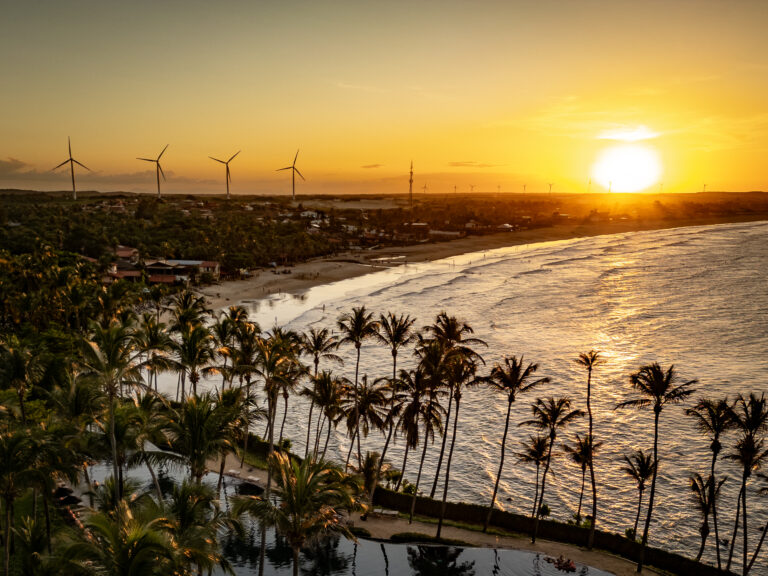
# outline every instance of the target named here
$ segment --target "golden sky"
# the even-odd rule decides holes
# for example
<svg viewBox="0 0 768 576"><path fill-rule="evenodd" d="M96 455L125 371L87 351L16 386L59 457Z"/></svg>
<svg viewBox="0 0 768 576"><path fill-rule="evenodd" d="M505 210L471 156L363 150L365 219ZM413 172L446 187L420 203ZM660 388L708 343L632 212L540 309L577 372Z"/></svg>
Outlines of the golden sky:
<svg viewBox="0 0 768 576"><path fill-rule="evenodd" d="M299 147L298 166L308 181L297 183L297 193L406 192L409 162L414 160L414 188L435 192L466 191L534 191L586 192L599 153L629 133L644 136L639 143L659 157L662 173L648 190L680 191L768 189L768 2L691 0L358 2L33 1L4 3L0 23L0 188L70 189L68 169L49 170L67 158L67 136L72 138L73 156L93 171L77 171L78 189L155 191L154 168L135 157L154 157L169 143L162 161L168 180L162 189L175 192L222 192L225 168L207 157L227 158L242 149L231 165L233 193L290 193L290 174L274 170L290 164ZM596 179L590 189L605 191Z"/></svg>

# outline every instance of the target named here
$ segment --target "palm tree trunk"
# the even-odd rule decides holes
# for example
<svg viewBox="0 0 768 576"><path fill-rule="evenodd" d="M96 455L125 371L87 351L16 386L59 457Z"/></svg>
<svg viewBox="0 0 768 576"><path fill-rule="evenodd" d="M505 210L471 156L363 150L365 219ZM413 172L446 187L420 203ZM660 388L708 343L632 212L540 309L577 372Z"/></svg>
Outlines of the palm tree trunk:
<svg viewBox="0 0 768 576"><path fill-rule="evenodd" d="M223 452L220 464L219 476L217 484L217 494L219 497L221 493L221 489L223 482L223 478L224 470L226 462L226 454Z"/></svg>
<svg viewBox="0 0 768 576"><path fill-rule="evenodd" d="M186 394L185 383L186 385L186 373L187 372L183 371L181 377L181 402L184 402Z"/></svg>
<svg viewBox="0 0 768 576"><path fill-rule="evenodd" d="M538 531L539 522L541 514L541 508L543 504L543 499L545 491L546 479L551 463L551 459L552 449L555 441L555 437L550 436L550 440L547 457L544 470L542 476L541 487L538 508L534 517L534 527L532 537L532 543L535 543Z"/></svg>
<svg viewBox="0 0 768 576"><path fill-rule="evenodd" d="M645 550L647 543L652 515L655 492L655 488L658 470L658 429L659 419L661 408L653 410L655 414L654 423L654 445L653 449L654 459L654 467L649 497L648 509L641 544L641 549L636 571L641 572L643 567Z"/></svg>
<svg viewBox="0 0 768 576"><path fill-rule="evenodd" d="M93 495L93 487L90 480L88 470L88 465L86 462L83 467L84 477L87 487L88 485L89 504L92 509L94 504Z"/></svg>
<svg viewBox="0 0 768 576"><path fill-rule="evenodd" d="M423 442L423 446L419 469L418 470L416 483L412 498L409 519L409 523L411 525L415 509L416 500L418 493L418 489L422 472L425 457L428 444L426 430L425 431Z"/></svg>
<svg viewBox="0 0 768 576"><path fill-rule="evenodd" d="M536 464L536 475L535 490L534 503L531 515L532 519L535 514L537 509L539 489L539 482L540 464L538 461Z"/></svg>
<svg viewBox="0 0 768 576"><path fill-rule="evenodd" d="M705 547L707 538L709 534L709 529L708 518L706 515L700 529L701 540L701 544L699 550L695 559L696 562L699 562L703 554Z"/></svg>
<svg viewBox="0 0 768 576"><path fill-rule="evenodd" d="M726 565L726 572L730 570L730 568L734 551L735 542L738 532L741 509L741 500L743 492L745 489L745 483L743 482L738 495L737 499L736 516L734 524L734 528L730 544L729 553L728 559Z"/></svg>
<svg viewBox="0 0 768 576"><path fill-rule="evenodd" d="M577 525L581 524L581 512L584 492L586 472L586 467L582 471L582 479L580 495L578 507L576 517Z"/></svg>
<svg viewBox="0 0 768 576"><path fill-rule="evenodd" d="M713 456L711 464L710 479L711 477L709 505L710 503L713 519L715 538L715 545L718 569L721 569L720 543L718 525L716 504L715 491L716 482L715 475L715 466L718 453L718 449L713 449ZM715 438L713 445L719 443L719 439Z"/></svg>
<svg viewBox="0 0 768 576"><path fill-rule="evenodd" d="M355 438L357 434L357 429L355 429L352 433L351 442L349 450L346 458L345 465L345 472L348 470L350 457L355 445Z"/></svg>
<svg viewBox="0 0 768 576"><path fill-rule="evenodd" d="M245 407L244 430L244 441L243 452L241 458L240 467L242 470L248 449L248 443L250 432L250 424L249 420L250 412L250 378L246 377L246 386Z"/></svg>
<svg viewBox="0 0 768 576"><path fill-rule="evenodd" d="M311 399L308 421L305 451L305 458L307 457L309 452L310 434L314 404L314 394ZM314 373L313 388L313 392L316 392L316 381L318 370L319 362L319 358L315 356L314 363ZM317 445L317 440L314 444ZM315 453L318 451L315 449Z"/></svg>
<svg viewBox="0 0 768 576"><path fill-rule="evenodd" d="M450 424L450 421L452 406L454 391L454 386L451 386L450 391L448 409L446 415L445 426L442 441L440 453L436 469L435 476L430 494L430 498L434 498L434 497L439 479L448 433L447 435L447 431Z"/></svg>
<svg viewBox="0 0 768 576"><path fill-rule="evenodd" d="M746 576L748 570L747 565L748 567L748 531L747 516L746 493L746 483L745 485L742 500L742 504L743 540L743 576Z"/></svg>
<svg viewBox="0 0 768 576"><path fill-rule="evenodd" d="M358 467L362 468L362 459L359 438L359 425L360 413L358 403L358 395L357 397L358 387L359 366L360 358L360 346L356 345L357 352L355 373L354 396L354 403L356 412L355 425L355 433L358 438Z"/></svg>
<svg viewBox="0 0 768 576"><path fill-rule="evenodd" d="M491 501L482 532L487 532L491 517L493 512L499 484L503 469L505 454L505 448L509 425L509 421L511 410L512 402L510 399L508 402L508 411L507 411L505 428L502 441L500 461L499 469L495 483Z"/></svg>
<svg viewBox="0 0 768 576"><path fill-rule="evenodd" d="M161 504L163 500L162 491L160 486L156 475L148 459L144 456L144 462L151 476L158 498L158 504Z"/></svg>
<svg viewBox="0 0 768 576"><path fill-rule="evenodd" d="M316 459L318 453L319 447L319 441L323 430L324 418L322 414L319 414L317 420L315 434L315 439L313 449L313 455Z"/></svg>
<svg viewBox="0 0 768 576"><path fill-rule="evenodd" d="M395 488L395 491L399 491L401 485L404 479L405 468L408 454L409 450L409 444L406 439L406 445L403 460L401 467L401 475L399 479Z"/></svg>
<svg viewBox="0 0 768 576"><path fill-rule="evenodd" d="M643 495L644 491L644 487L639 490L639 496L638 507L637 511L636 518L633 529L633 540L637 542L637 531L641 512Z"/></svg>
<svg viewBox="0 0 768 576"><path fill-rule="evenodd" d="M596 527L597 505L597 493L593 462L594 454L591 454L589 466L592 490L592 520L589 533L587 546L590 551L594 544L594 536ZM592 438L590 436L590 442L592 442Z"/></svg>
<svg viewBox="0 0 768 576"><path fill-rule="evenodd" d="M332 428L332 425L329 418L328 420L328 428L326 438L322 455L322 459L324 459L325 458L329 442Z"/></svg>
<svg viewBox="0 0 768 576"><path fill-rule="evenodd" d="M374 496L380 477L381 471L384 461L385 456L389 446L393 433L394 425L390 425L390 427L385 444L380 457L377 467L373 484L371 491L370 500L370 504L373 508L374 500Z"/></svg>
<svg viewBox="0 0 768 576"><path fill-rule="evenodd" d="M282 445L284 427L286 420L288 408L288 396L287 391L284 394L284 412L282 420L278 443L278 445Z"/></svg>
<svg viewBox="0 0 768 576"><path fill-rule="evenodd" d="M299 576L299 567L300 559L299 555L300 551L300 546L293 546L293 576Z"/></svg>
<svg viewBox="0 0 768 576"><path fill-rule="evenodd" d="M6 515L5 524L5 544L4 567L6 576L10 576L10 547L11 549L10 541L11 533L10 535L11 519L11 502L9 497L5 497L5 517Z"/></svg>
<svg viewBox="0 0 768 576"><path fill-rule="evenodd" d="M109 402L110 402L109 414L110 422L110 441L112 454L113 474L114 481L117 483L117 494L118 500L122 498L122 488L118 481L119 476L118 471L117 443L115 425L115 408L114 404L115 402L114 395L110 392Z"/></svg>
<svg viewBox="0 0 768 576"><path fill-rule="evenodd" d="M49 506L48 500L49 494L47 490L43 497L44 513L45 520L46 526L46 542L49 556L52 552L51 531L51 526Z"/></svg>
<svg viewBox="0 0 768 576"><path fill-rule="evenodd" d="M441 537L441 532L446 509L446 504L452 458L457 432L457 425L460 407L460 396L456 395L455 399L456 405L456 411L454 416L454 420L451 444L449 450L448 459L446 464L446 468L441 509L436 535L437 539Z"/></svg>
<svg viewBox="0 0 768 576"><path fill-rule="evenodd" d="M766 533L768 532L768 523L767 521L763 529L761 537L757 547L747 567L746 574L750 571L760 551L764 541L766 537Z"/></svg>

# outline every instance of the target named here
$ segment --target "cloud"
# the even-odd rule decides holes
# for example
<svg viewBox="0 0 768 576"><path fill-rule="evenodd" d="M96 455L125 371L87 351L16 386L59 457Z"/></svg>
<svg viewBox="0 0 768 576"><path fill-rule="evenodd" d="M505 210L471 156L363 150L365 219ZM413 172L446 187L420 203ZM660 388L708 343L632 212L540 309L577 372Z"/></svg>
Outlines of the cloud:
<svg viewBox="0 0 768 576"><path fill-rule="evenodd" d="M645 126L630 126L618 125L614 128L605 130L598 135L597 139L615 140L629 142L634 142L644 140L657 138L660 134L649 129Z"/></svg>
<svg viewBox="0 0 768 576"><path fill-rule="evenodd" d="M467 168L491 168L499 166L497 165L477 162L475 161L453 161L448 163L448 166L452 167Z"/></svg>
<svg viewBox="0 0 768 576"><path fill-rule="evenodd" d="M379 168L385 166L382 164L368 164L370 165L365 165L361 166L361 168L366 169L374 169Z"/></svg>
<svg viewBox="0 0 768 576"><path fill-rule="evenodd" d="M0 160L0 176L17 175L21 174L29 165L21 160L14 158L10 157L6 160Z"/></svg>

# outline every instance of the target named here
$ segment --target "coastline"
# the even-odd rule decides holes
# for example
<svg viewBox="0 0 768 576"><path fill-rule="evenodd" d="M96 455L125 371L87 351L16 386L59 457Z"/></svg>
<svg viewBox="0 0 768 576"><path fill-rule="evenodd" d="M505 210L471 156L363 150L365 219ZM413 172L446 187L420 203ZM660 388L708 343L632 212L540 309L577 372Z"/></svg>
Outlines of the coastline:
<svg viewBox="0 0 768 576"><path fill-rule="evenodd" d="M275 270L258 270L248 279L226 281L200 289L213 310L225 309L247 300L258 300L276 293L300 294L314 287L360 276L406 263L433 261L463 254L506 247L604 235L695 226L761 221L766 220L765 214L750 216L722 217L703 218L679 221L668 220L565 224L550 227L469 237L441 242L416 244L411 246L377 248L352 252L310 260L288 268L289 274L280 273L284 268L280 267Z"/></svg>

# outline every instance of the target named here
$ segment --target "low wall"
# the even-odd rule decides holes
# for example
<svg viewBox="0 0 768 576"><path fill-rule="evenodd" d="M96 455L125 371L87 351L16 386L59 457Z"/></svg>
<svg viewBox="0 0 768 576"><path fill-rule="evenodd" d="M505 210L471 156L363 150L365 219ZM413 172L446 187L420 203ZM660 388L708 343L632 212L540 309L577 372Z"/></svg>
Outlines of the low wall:
<svg viewBox="0 0 768 576"><path fill-rule="evenodd" d="M647 547L645 554L645 564L681 575L714 576L727 576L733 574L660 549ZM539 523L539 538L583 546L587 545L589 529L550 520L542 519ZM617 534L596 530L594 537L594 547L634 561L638 560L641 548L640 544ZM465 523L483 525L489 508L474 504L447 502L445 518ZM491 519L491 525L511 532L530 533L533 528L533 519L527 516L495 509ZM378 486L376 490L373 504L407 513L410 512L412 496ZM442 502L424 497L417 497L415 511L417 515L439 518Z"/></svg>

